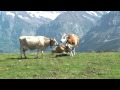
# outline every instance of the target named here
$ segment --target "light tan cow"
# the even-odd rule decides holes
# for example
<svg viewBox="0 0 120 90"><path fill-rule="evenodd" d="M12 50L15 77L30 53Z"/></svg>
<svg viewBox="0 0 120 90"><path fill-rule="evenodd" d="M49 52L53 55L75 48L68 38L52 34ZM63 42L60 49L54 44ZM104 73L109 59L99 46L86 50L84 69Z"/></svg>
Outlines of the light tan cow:
<svg viewBox="0 0 120 90"><path fill-rule="evenodd" d="M22 54L24 54L25 59L26 57L25 51L29 49L32 50L38 49L37 50L37 59L38 57L39 50L41 50L42 54L43 57L43 51L46 50L50 45L50 47L54 46L58 44L56 40L57 39L51 38L50 38L43 36L21 36L19 37L20 45L20 58L22 58Z"/></svg>

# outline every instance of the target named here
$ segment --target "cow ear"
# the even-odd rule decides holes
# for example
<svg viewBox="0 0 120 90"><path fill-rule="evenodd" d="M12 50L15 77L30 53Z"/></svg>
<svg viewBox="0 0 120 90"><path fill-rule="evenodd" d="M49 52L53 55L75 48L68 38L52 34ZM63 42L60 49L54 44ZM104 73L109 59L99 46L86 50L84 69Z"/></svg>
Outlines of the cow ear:
<svg viewBox="0 0 120 90"><path fill-rule="evenodd" d="M51 38L51 40L56 41L56 39L55 38Z"/></svg>
<svg viewBox="0 0 120 90"><path fill-rule="evenodd" d="M67 35L65 32L64 35Z"/></svg>
<svg viewBox="0 0 120 90"><path fill-rule="evenodd" d="M65 33L66 38L69 34L67 33Z"/></svg>

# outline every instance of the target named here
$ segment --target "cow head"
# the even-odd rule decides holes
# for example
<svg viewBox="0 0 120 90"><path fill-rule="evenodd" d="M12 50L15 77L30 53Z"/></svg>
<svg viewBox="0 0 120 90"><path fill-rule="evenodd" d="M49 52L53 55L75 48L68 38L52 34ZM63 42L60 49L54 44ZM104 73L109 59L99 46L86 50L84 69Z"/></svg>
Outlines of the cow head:
<svg viewBox="0 0 120 90"><path fill-rule="evenodd" d="M62 37L60 41L62 43L67 42L67 36L68 38L67 34L63 33L65 34L62 34Z"/></svg>
<svg viewBox="0 0 120 90"><path fill-rule="evenodd" d="M50 41L50 47L58 45L58 43L55 38L51 38Z"/></svg>

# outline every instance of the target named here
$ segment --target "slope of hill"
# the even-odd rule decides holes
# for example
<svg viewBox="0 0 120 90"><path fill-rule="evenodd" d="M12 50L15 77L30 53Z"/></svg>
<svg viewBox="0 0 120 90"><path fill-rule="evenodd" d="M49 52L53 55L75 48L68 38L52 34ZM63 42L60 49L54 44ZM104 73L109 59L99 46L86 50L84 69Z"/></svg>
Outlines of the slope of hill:
<svg viewBox="0 0 120 90"><path fill-rule="evenodd" d="M0 52L14 52L18 51L19 47L18 49L19 44L18 39L20 35L35 35L36 33L37 28L41 26L43 24L51 22L54 18L55 18L61 13L63 12L56 12L58 11L52 12L44 12L44 14L51 15L52 15L52 18L50 17L45 16L45 18L43 14L41 15L42 12L38 11L40 12L26 11L1 11L0 14L0 45L1 49L0 47Z"/></svg>
<svg viewBox="0 0 120 90"><path fill-rule="evenodd" d="M81 38L89 31L91 27L93 27L96 23L102 16L103 15L109 13L108 11L69 11L65 12L59 15L56 19L51 22L47 24L45 24L41 26L40 27L37 31L36 35L44 35L49 37L53 37L57 38L58 42L59 41L61 37L61 33L68 33L66 34L72 33L76 34Z"/></svg>
<svg viewBox="0 0 120 90"><path fill-rule="evenodd" d="M82 39L81 44L79 50L82 51L102 51L100 50L105 51L120 51L120 11L112 11L108 14L103 16L96 24Z"/></svg>
<svg viewBox="0 0 120 90"><path fill-rule="evenodd" d="M61 37L60 33L74 33L78 35L81 38L89 31L91 27L93 27L100 18L105 14L110 13L107 11L66 11L68 12L62 11L41 11L37 12L31 11L1 11L0 14L0 43L0 52L18 52L19 50L19 42L18 40L19 36L24 35L42 35L50 37L55 37L58 41L59 42Z"/></svg>

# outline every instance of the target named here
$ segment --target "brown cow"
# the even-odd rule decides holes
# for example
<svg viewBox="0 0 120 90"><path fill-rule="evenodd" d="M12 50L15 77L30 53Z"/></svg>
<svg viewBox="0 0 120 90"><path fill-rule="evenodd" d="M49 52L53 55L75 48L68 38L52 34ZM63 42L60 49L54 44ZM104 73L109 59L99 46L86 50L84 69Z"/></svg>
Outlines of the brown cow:
<svg viewBox="0 0 120 90"><path fill-rule="evenodd" d="M67 44L62 44L64 45L59 45L55 46L52 50L52 53L68 53L69 51L67 46L65 45Z"/></svg>
<svg viewBox="0 0 120 90"><path fill-rule="evenodd" d="M76 55L75 54L75 49L79 44L79 37L78 36L74 34L70 34L68 35L64 33L62 36L61 40L59 41L62 43L66 43L66 46L71 47L70 54L70 56ZM73 46L71 46L71 45L72 45Z"/></svg>

